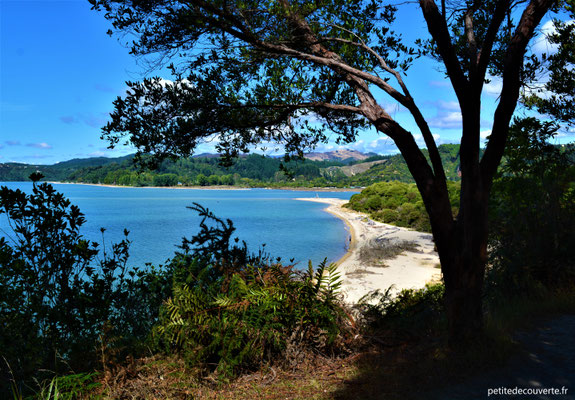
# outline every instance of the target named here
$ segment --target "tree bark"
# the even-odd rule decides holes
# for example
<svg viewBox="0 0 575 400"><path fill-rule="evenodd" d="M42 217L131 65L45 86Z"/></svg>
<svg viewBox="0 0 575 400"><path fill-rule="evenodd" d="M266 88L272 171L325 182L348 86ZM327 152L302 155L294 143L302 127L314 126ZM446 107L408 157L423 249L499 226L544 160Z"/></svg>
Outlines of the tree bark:
<svg viewBox="0 0 575 400"><path fill-rule="evenodd" d="M440 257L445 285L445 304L448 322L449 344L455 346L467 343L483 335L483 326L482 293L487 255L487 202L479 201L473 201L462 205L461 215L469 212L469 206L473 209L471 218L458 219L449 235L447 246L438 249Z"/></svg>

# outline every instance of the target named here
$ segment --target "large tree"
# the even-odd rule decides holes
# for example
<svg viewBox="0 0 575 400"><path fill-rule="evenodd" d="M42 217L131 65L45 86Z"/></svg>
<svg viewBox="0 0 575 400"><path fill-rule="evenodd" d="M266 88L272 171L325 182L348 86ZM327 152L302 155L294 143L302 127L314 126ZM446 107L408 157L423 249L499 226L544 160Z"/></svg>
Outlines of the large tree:
<svg viewBox="0 0 575 400"><path fill-rule="evenodd" d="M341 142L352 142L362 129L370 127L391 138L405 159L420 191L429 216L445 282L450 339L455 343L467 340L482 331L482 289L487 256L487 212L490 189L505 147L510 123L524 83L530 78L535 62L526 63L529 43L542 19L557 3L553 0L485 0L451 1L419 0L419 7L427 24L430 38L419 42L416 48L407 47L392 29L396 8L374 0L323 0L319 1L281 0L90 0L95 9L104 11L116 30L128 34L134 55L158 54L168 61L175 80L149 79L129 85L128 95L116 100L111 122L105 127L103 136L114 145L126 139L142 153L149 153L159 157L189 155L200 142L216 138L220 152L233 156L255 144L282 143L288 155L299 154L333 135ZM402 77L409 67L422 53L434 57L442 64L459 102L462 119L460 159L462 178L460 212L454 217L447 190L446 177L431 129ZM429 161L418 147L414 135L385 110L380 98L388 95L410 112L428 149ZM484 86L490 75L500 76L504 84L493 116L482 115L481 98ZM480 153L480 122L483 118L492 121L491 137L481 158Z"/></svg>

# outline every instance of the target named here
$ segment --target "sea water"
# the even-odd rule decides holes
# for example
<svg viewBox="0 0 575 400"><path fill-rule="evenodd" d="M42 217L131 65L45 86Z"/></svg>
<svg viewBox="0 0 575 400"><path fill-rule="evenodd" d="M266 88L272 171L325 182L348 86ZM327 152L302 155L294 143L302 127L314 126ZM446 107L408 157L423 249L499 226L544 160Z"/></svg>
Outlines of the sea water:
<svg viewBox="0 0 575 400"><path fill-rule="evenodd" d="M84 213L87 220L80 231L86 238L109 246L122 239L124 229L128 229L131 242L129 265L142 267L145 263L160 264L171 258L184 237L190 238L199 231L200 217L187 207L196 202L207 208L220 218L231 220L236 228L235 237L245 241L252 252L256 252L261 246L274 257L280 257L287 263L293 258L299 268L306 268L309 259L316 265L325 258L329 261L336 261L346 253L349 234L343 221L324 211L326 204L294 200L298 198L325 197L349 199L355 192L325 192L258 189L235 190L109 187L71 184L53 184L56 190L62 193ZM30 192L33 184L25 182L6 182L1 185ZM0 236L8 235L6 216L0 216ZM103 238L100 227L105 229Z"/></svg>

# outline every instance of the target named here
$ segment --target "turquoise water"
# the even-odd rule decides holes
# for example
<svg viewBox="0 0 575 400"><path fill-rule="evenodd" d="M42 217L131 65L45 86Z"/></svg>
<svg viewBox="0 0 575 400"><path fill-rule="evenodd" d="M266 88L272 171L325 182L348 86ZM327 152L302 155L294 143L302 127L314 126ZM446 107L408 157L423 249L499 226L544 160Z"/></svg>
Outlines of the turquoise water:
<svg viewBox="0 0 575 400"><path fill-rule="evenodd" d="M131 247L129 265L140 266L147 262L158 264L171 257L184 236L190 238L199 230L200 219L196 213L186 208L196 202L208 208L221 218L230 218L237 229L236 236L246 241L250 250L255 251L264 243L266 250L275 257L281 257L285 262L293 257L300 267L305 267L310 259L315 265L326 257L330 261L335 261L345 254L349 233L343 221L324 211L326 204L294 200L295 198L316 197L330 197L349 199L355 192L316 192L260 189L238 190L208 190L104 187L68 184L54 184L55 188L66 195L85 214L87 221L81 232L89 239L102 242L101 228L106 228L104 241L107 245L122 239L124 228L130 231ZM7 182L0 185L31 191L31 183ZM7 229L4 216L0 222L0 229Z"/></svg>

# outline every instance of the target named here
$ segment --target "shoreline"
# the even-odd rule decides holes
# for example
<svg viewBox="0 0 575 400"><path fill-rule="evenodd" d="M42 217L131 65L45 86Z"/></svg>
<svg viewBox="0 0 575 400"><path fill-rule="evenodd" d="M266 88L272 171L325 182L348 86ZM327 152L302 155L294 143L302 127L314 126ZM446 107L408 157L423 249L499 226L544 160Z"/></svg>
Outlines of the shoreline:
<svg viewBox="0 0 575 400"><path fill-rule="evenodd" d="M378 290L383 293L389 288L391 294L395 294L404 289L418 289L424 287L426 283L436 282L441 279L441 270L435 267L439 264L439 258L435 250L431 234L398 227L371 220L366 214L347 209L341 207L348 201L331 198L299 198L295 200L316 202L328 205L324 210L344 221L350 232L350 241L347 253L337 261L342 279L342 292L347 303L356 303L364 296L373 291ZM362 249L373 247L373 243L400 243L409 242L414 247L404 251L394 258L385 259L385 265L374 265L362 258Z"/></svg>
<svg viewBox="0 0 575 400"><path fill-rule="evenodd" d="M207 186L128 186L108 184L101 184L77 182L46 181L46 183L52 184L71 185L80 185L101 187L114 188L126 188L149 189L158 189L199 190L247 190L258 189L275 190L298 191L332 192L361 192L362 188L352 188L318 187L245 187L221 185Z"/></svg>

